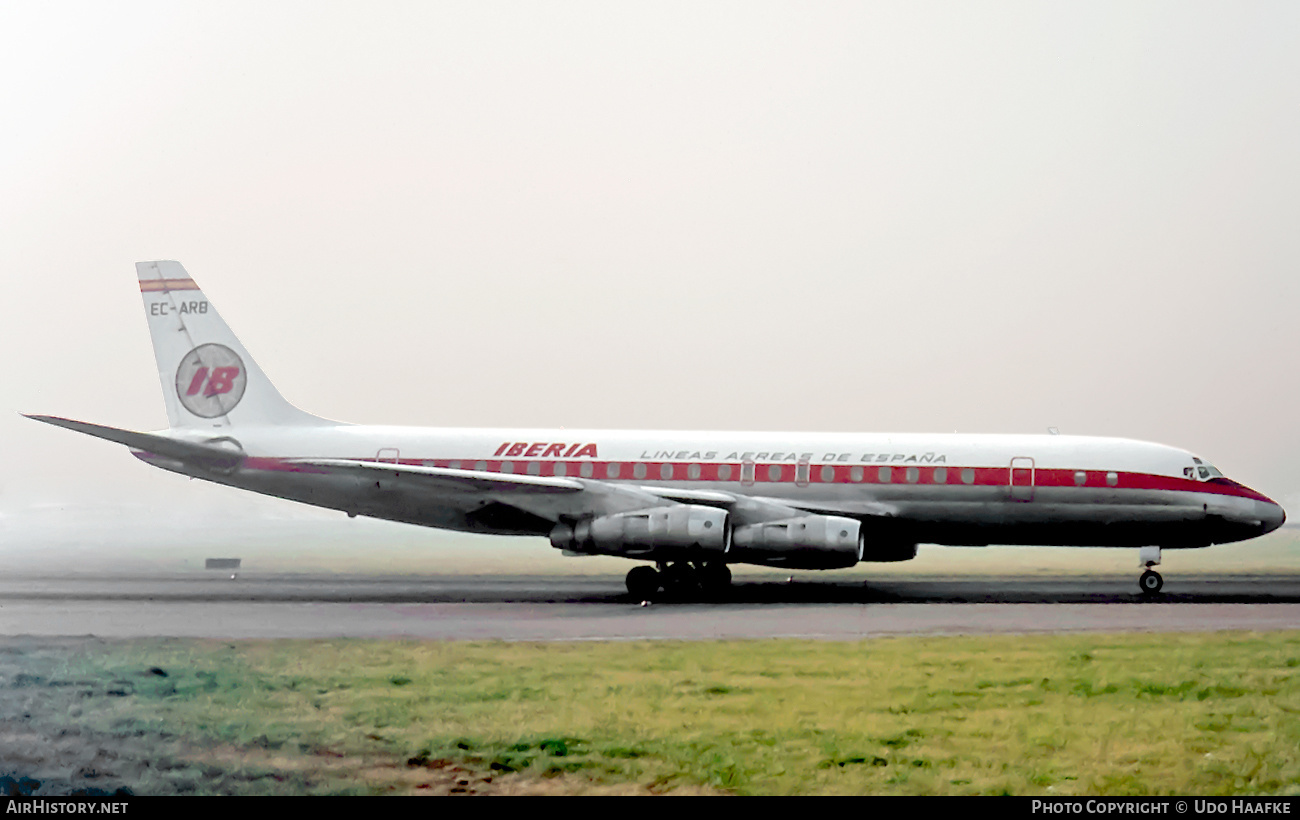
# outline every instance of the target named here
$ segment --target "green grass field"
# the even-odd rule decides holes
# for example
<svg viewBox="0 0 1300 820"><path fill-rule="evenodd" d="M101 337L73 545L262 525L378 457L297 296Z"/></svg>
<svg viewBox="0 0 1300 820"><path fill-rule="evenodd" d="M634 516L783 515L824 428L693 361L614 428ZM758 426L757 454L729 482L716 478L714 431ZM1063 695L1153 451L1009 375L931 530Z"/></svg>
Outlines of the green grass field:
<svg viewBox="0 0 1300 820"><path fill-rule="evenodd" d="M76 698L76 726L105 737L161 738L184 744L176 765L129 786L138 793L176 791L168 776L189 778L182 791L271 791L380 792L418 788L421 776L449 766L522 792L556 783L579 792L621 787L637 791L714 790L737 794L1294 794L1300 791L1300 632L1263 634L1033 636L881 639L854 643L808 642L450 643L334 640L243 642L156 640L27 649L28 673L8 672L8 688L47 686L52 694ZM368 763L350 767L329 764L350 758Z"/></svg>

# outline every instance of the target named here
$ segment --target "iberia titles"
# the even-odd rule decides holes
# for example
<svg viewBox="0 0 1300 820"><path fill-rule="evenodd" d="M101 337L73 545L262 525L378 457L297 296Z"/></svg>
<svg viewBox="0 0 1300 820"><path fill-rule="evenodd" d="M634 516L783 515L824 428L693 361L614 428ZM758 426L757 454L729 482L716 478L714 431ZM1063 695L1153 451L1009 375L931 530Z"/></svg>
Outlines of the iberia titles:
<svg viewBox="0 0 1300 820"><path fill-rule="evenodd" d="M941 464L947 462L946 454L932 452L918 453L868 453L840 452L824 453L781 451L735 451L722 455L720 451L680 450L645 450L640 455L640 459L647 461L716 461L733 462L752 461L761 463L788 462L903 464ZM593 443L513 442L503 442L494 453L494 457L557 459L599 458L597 444Z"/></svg>
<svg viewBox="0 0 1300 820"><path fill-rule="evenodd" d="M584 444L580 443L571 444L543 442L538 443L518 442L504 442L495 451L494 456L534 458L598 458L597 445L593 443Z"/></svg>

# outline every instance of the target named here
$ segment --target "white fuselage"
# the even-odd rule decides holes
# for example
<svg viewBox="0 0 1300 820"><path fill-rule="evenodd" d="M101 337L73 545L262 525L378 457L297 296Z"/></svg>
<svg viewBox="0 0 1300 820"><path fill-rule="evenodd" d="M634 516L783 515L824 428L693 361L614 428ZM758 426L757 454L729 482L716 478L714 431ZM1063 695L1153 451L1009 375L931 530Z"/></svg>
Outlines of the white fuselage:
<svg viewBox="0 0 1300 820"><path fill-rule="evenodd" d="M242 467L227 475L202 477L272 495L369 516L464 531L543 535L566 514L562 500L545 494L510 498L510 507L523 515L478 516L483 500L473 492L449 493L431 504L427 494L409 495L399 486L316 473L295 463L303 459L344 459L518 476L561 477L689 495L721 492L756 500L750 519L770 518L769 505L861 519L869 543L1004 544L1195 547L1246 539L1280 526L1284 516L1280 507L1262 495L1221 477L1204 480L1195 473L1201 462L1185 450L1128 439L1045 435L870 434L751 433L456 429L339 425L240 429L237 442L247 457ZM141 454L149 460L174 470L182 465ZM747 522L744 506L732 511L735 523ZM600 513L622 511L617 501Z"/></svg>

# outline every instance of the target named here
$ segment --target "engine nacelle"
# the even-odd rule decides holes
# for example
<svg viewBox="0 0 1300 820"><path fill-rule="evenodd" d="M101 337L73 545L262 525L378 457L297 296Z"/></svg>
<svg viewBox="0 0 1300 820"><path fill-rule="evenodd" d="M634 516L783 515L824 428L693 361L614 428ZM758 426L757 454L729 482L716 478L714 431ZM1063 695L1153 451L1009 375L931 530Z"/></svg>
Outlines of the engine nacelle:
<svg viewBox="0 0 1300 820"><path fill-rule="evenodd" d="M738 527L733 531L731 560L736 561L804 569L825 569L851 567L863 558L863 541L860 522L846 517L823 515L810 515Z"/></svg>
<svg viewBox="0 0 1300 820"><path fill-rule="evenodd" d="M703 560L716 560L727 554L732 543L727 511L711 507L681 504L609 515L581 521L571 525L563 522L556 525L549 534L552 547L576 552L626 556L643 556L656 553L677 556L697 556Z"/></svg>
<svg viewBox="0 0 1300 820"><path fill-rule="evenodd" d="M866 544L861 560L865 562L900 562L914 559L917 555L917 543L905 543L898 541L871 541Z"/></svg>

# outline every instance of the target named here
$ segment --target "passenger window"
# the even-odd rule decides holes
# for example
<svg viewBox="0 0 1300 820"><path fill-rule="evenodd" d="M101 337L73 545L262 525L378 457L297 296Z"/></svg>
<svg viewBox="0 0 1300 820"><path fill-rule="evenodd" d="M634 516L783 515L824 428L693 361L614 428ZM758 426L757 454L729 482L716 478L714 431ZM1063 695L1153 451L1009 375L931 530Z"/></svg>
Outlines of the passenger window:
<svg viewBox="0 0 1300 820"><path fill-rule="evenodd" d="M638 462L633 466L633 476L637 479L644 479L647 474L647 467L645 463Z"/></svg>
<svg viewBox="0 0 1300 820"><path fill-rule="evenodd" d="M526 471L529 475L539 476L541 472L541 463L534 461L528 463Z"/></svg>
<svg viewBox="0 0 1300 820"><path fill-rule="evenodd" d="M963 483L969 485L973 484L975 477L974 470L971 468L964 468L961 473L961 478Z"/></svg>
<svg viewBox="0 0 1300 820"><path fill-rule="evenodd" d="M947 480L947 470L943 467L939 467L934 469L933 478L933 483L938 484L944 484Z"/></svg>
<svg viewBox="0 0 1300 820"><path fill-rule="evenodd" d="M769 481L776 482L780 481L782 477L782 469L780 465L770 465L767 472Z"/></svg>
<svg viewBox="0 0 1300 820"><path fill-rule="evenodd" d="M558 462L554 464L553 473L556 477L564 477L567 473L567 468L565 462Z"/></svg>
<svg viewBox="0 0 1300 820"><path fill-rule="evenodd" d="M594 465L590 462L585 462L581 464L580 473L582 477L591 478L594 472Z"/></svg>
<svg viewBox="0 0 1300 820"><path fill-rule="evenodd" d="M660 475L662 480L670 480L673 476L673 465L665 463L661 466Z"/></svg>
<svg viewBox="0 0 1300 820"><path fill-rule="evenodd" d="M1076 471L1074 474L1074 483L1078 486L1084 486L1086 483L1086 472L1082 471Z"/></svg>
<svg viewBox="0 0 1300 820"><path fill-rule="evenodd" d="M487 463L484 461L479 461L475 463L474 469L477 471L483 472L487 471Z"/></svg>
<svg viewBox="0 0 1300 820"><path fill-rule="evenodd" d="M701 474L701 468L699 464L691 464L688 468L688 477L691 479L699 479Z"/></svg>
<svg viewBox="0 0 1300 820"><path fill-rule="evenodd" d="M820 471L821 481L824 483L833 483L835 478L835 470L833 466L829 465L824 465Z"/></svg>
<svg viewBox="0 0 1300 820"><path fill-rule="evenodd" d="M515 466L513 462L506 461L501 463L500 472L510 474L514 472Z"/></svg>
<svg viewBox="0 0 1300 820"><path fill-rule="evenodd" d="M1118 474L1115 472L1108 472L1106 476L1106 482L1108 486L1114 487L1118 485Z"/></svg>
<svg viewBox="0 0 1300 820"><path fill-rule="evenodd" d="M448 469L461 469L461 462L457 460L453 460L448 463Z"/></svg>
<svg viewBox="0 0 1300 820"><path fill-rule="evenodd" d="M727 464L723 464L718 467L718 471L717 474L720 481L728 481L731 479L732 469L731 465Z"/></svg>
<svg viewBox="0 0 1300 820"><path fill-rule="evenodd" d="M919 468L915 467L910 467L906 469L905 476L906 483L916 483L919 479Z"/></svg>
<svg viewBox="0 0 1300 820"><path fill-rule="evenodd" d="M892 479L892 472L890 467L886 466L883 466L878 468L877 476L880 483L890 483Z"/></svg>
<svg viewBox="0 0 1300 820"><path fill-rule="evenodd" d="M864 471L862 467L858 466L853 466L850 471L850 479L854 482L862 482L864 475Z"/></svg>
<svg viewBox="0 0 1300 820"><path fill-rule="evenodd" d="M620 477L620 463L608 463L606 470L607 478L616 479Z"/></svg>

